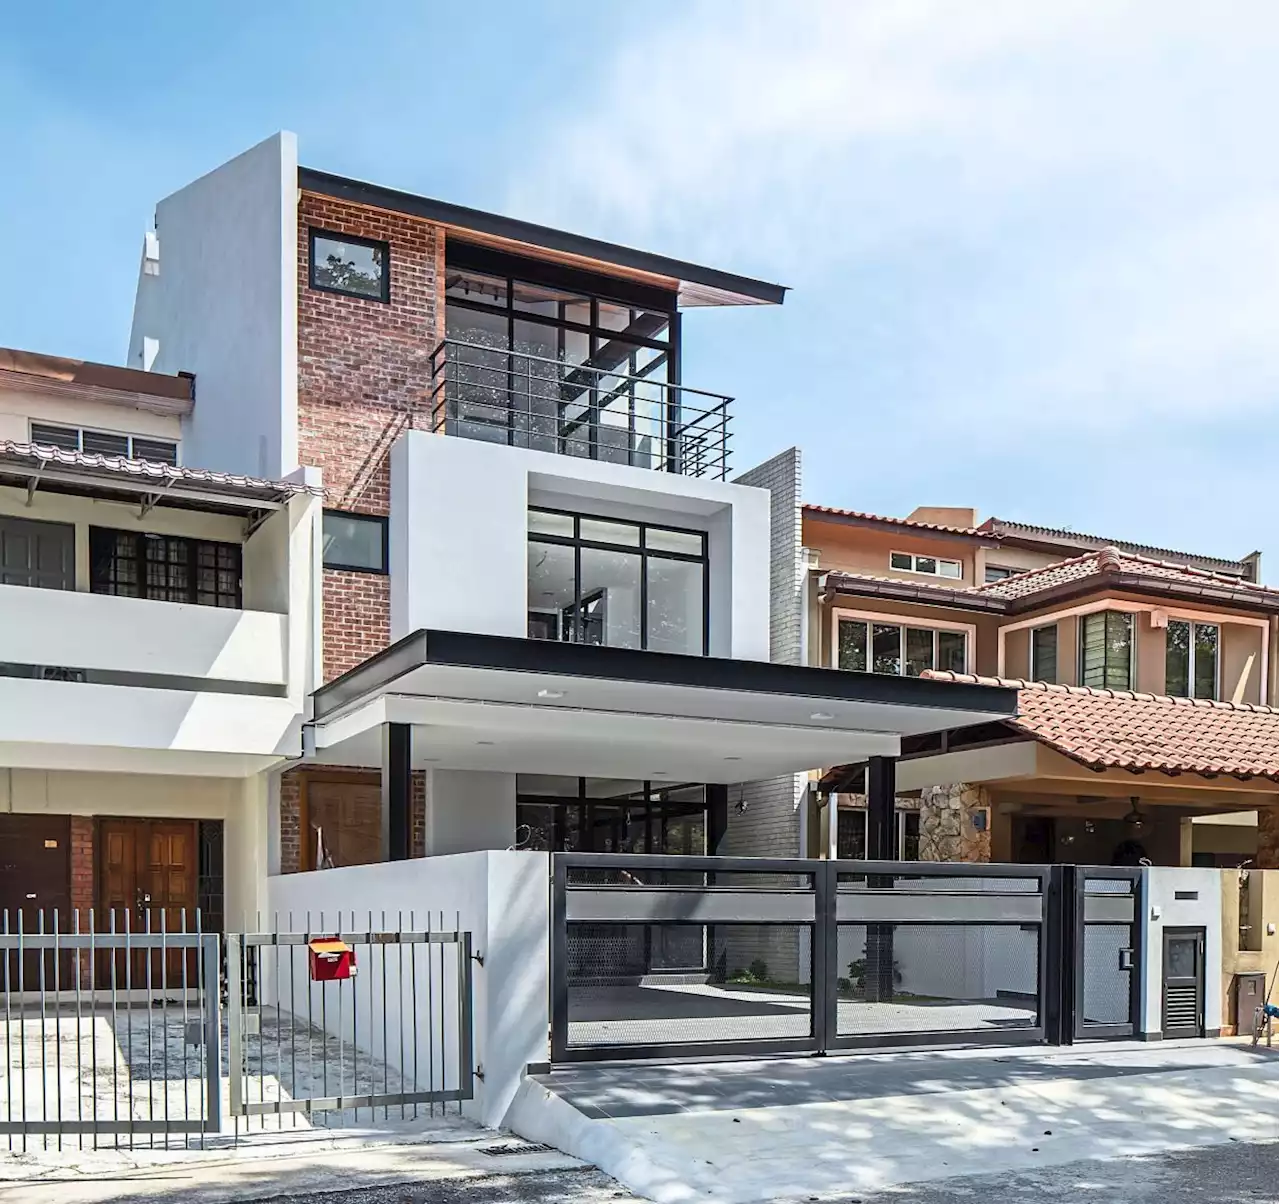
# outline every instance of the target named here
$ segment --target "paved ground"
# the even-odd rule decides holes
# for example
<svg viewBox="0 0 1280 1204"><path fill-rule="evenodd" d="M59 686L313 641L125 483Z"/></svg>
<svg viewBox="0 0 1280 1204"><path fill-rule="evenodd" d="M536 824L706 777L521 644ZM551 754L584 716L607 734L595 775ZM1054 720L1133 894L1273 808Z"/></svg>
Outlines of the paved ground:
<svg viewBox="0 0 1280 1204"><path fill-rule="evenodd" d="M166 1117L198 1122L205 1108L204 1047L191 1041L198 1031L199 1009L171 1005L161 1009L100 1007L97 1011L51 1008L45 1017L29 1013L0 1020L0 1065L7 1063L7 1071L0 1074L0 1118L9 1121L55 1119L125 1123ZM255 1104L306 1098L395 1092L412 1087L412 1065L400 1076L397 1049L390 1050L391 1065L303 1018L265 1008L260 1013L260 1031L244 1037L245 1099ZM371 1117L368 1109L316 1113L313 1119L296 1112L242 1119L241 1130L310 1128L313 1124L340 1127L400 1118L399 1106ZM224 1022L221 1051L223 1114L229 1117L228 1038Z"/></svg>
<svg viewBox="0 0 1280 1204"><path fill-rule="evenodd" d="M556 1072L527 1085L512 1121L516 1130L595 1163L636 1193L670 1204L697 1199L721 1204L759 1204L793 1198L846 1200L882 1193L895 1185L991 1175L1004 1180L1089 1161L1277 1139L1276 1056L1230 1043L1201 1041L988 1051L912 1052L839 1058L668 1066L655 1071L637 1066ZM1072 1171L1055 1171L1067 1183Z"/></svg>
<svg viewBox="0 0 1280 1204"><path fill-rule="evenodd" d="M570 990L569 1037L572 1044L631 1044L676 1041L706 1041L722 1039L771 1039L808 1036L811 1026L809 998L806 994L731 984L663 984L632 986L578 986ZM910 1032L948 1032L1033 1026L1036 1018L1034 1006L1015 999L985 1000L950 1000L903 997L884 1003L844 999L838 1000L838 1032L843 1035Z"/></svg>
<svg viewBox="0 0 1280 1204"><path fill-rule="evenodd" d="M1145 1157L1071 1162L1040 1170L944 1180L927 1184L907 1185L858 1197L860 1204L980 1204L998 1199L1002 1204L1255 1204L1275 1201L1280 1194L1277 1145L1273 1143L1230 1143L1223 1145L1170 1152Z"/></svg>

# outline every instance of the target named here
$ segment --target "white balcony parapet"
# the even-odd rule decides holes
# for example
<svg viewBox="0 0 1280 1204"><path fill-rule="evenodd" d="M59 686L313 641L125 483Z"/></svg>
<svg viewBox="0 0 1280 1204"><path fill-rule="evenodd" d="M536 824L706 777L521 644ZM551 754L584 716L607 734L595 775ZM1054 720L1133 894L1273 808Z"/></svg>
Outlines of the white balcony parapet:
<svg viewBox="0 0 1280 1204"><path fill-rule="evenodd" d="M201 681L285 688L287 680L287 615L78 592L0 585L0 662L63 669L157 676L184 680L197 690Z"/></svg>

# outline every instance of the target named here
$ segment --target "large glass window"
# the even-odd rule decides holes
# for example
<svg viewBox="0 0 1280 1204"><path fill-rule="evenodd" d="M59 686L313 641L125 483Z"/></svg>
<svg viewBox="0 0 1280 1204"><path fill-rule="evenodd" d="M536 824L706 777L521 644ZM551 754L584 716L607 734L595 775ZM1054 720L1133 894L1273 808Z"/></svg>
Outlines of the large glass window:
<svg viewBox="0 0 1280 1204"><path fill-rule="evenodd" d="M884 624L860 619L840 618L837 630L836 664L839 668L888 674L918 676L927 669L966 672L967 637L963 630Z"/></svg>
<svg viewBox="0 0 1280 1204"><path fill-rule="evenodd" d="M609 646L698 655L707 654L707 573L706 536L702 533L540 509L529 510L528 581L528 633L530 637Z"/></svg>
<svg viewBox="0 0 1280 1204"><path fill-rule="evenodd" d="M706 854L707 824L706 787L699 784L517 774L517 847L543 850L701 855Z"/></svg>
<svg viewBox="0 0 1280 1204"><path fill-rule="evenodd" d="M1130 612L1106 611L1082 616L1080 620L1080 684L1091 687L1129 689L1133 679L1133 616Z"/></svg>
<svg viewBox="0 0 1280 1204"><path fill-rule="evenodd" d="M1173 696L1215 699L1218 693L1218 661L1219 629L1217 625L1196 623L1179 620L1169 620L1166 632L1166 671L1165 692Z"/></svg>
<svg viewBox="0 0 1280 1204"><path fill-rule="evenodd" d="M667 387L678 380L675 297L660 290L454 242L447 245L446 292L447 379L445 420L452 434L645 467L662 467L683 451L672 444L675 397Z"/></svg>
<svg viewBox="0 0 1280 1204"><path fill-rule="evenodd" d="M388 522L385 517L328 510L323 512L322 541L322 558L325 568L331 568L382 573L388 573Z"/></svg>
<svg viewBox="0 0 1280 1204"><path fill-rule="evenodd" d="M1057 624L1052 624L1032 630L1030 634L1030 676L1031 680L1053 683L1057 682Z"/></svg>
<svg viewBox="0 0 1280 1204"><path fill-rule="evenodd" d="M237 544L90 527L90 589L96 593L229 608L240 608L242 548Z"/></svg>
<svg viewBox="0 0 1280 1204"><path fill-rule="evenodd" d="M836 857L842 860L866 860L867 812L863 809L840 808L837 817L837 840ZM895 839L896 857L900 860L919 860L919 812L896 809L895 814Z"/></svg>

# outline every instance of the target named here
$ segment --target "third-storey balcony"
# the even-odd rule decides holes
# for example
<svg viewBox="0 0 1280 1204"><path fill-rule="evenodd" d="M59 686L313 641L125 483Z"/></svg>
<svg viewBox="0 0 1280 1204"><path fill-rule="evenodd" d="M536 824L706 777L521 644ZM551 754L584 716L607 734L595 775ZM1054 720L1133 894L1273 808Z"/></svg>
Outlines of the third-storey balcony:
<svg viewBox="0 0 1280 1204"><path fill-rule="evenodd" d="M604 343L590 358L577 362L460 339L446 339L437 347L433 359L432 428L445 434L721 481L727 476L729 459L729 397L670 383L664 354L640 355L629 343Z"/></svg>

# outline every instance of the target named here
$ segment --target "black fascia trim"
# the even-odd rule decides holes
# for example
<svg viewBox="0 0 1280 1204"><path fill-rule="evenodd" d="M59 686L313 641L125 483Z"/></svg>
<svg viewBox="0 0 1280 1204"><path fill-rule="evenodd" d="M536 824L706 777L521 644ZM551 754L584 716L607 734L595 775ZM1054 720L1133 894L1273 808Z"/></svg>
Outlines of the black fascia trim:
<svg viewBox="0 0 1280 1204"><path fill-rule="evenodd" d="M318 720L381 689L415 668L432 665L500 670L823 699L834 701L975 711L993 717L1016 715L1018 695L1016 689L891 675L864 674L826 668L598 646L529 638L421 629L408 636L314 692L314 717Z"/></svg>
<svg viewBox="0 0 1280 1204"><path fill-rule="evenodd" d="M402 213L496 237L628 268L698 284L757 303L782 305L786 287L507 217L440 201L304 167L298 167L298 188L354 203Z"/></svg>

